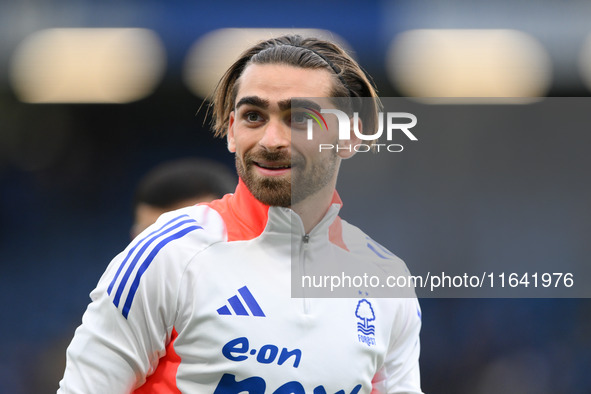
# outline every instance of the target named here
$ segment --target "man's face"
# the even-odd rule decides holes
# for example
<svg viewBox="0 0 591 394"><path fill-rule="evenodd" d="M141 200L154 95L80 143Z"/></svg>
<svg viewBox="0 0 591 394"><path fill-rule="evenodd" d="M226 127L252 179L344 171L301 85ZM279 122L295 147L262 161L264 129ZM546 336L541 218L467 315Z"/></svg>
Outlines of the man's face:
<svg viewBox="0 0 591 394"><path fill-rule="evenodd" d="M272 64L259 65L254 63L246 68L240 78L234 110L230 115L228 134L228 147L231 152L235 152L237 172L253 195L260 201L268 205L287 207L297 203L322 190L328 190L332 193L336 180L340 157L333 151L318 152L319 143L336 143L336 121L329 123L329 132L316 132L312 141L305 140L306 129L300 124L292 129L291 98L304 97L328 97L332 89L333 78L329 71L322 69L307 69L284 65ZM321 106L329 103L329 98L317 100L317 104ZM296 135L292 146L292 130ZM294 117L295 122L303 121Z"/></svg>

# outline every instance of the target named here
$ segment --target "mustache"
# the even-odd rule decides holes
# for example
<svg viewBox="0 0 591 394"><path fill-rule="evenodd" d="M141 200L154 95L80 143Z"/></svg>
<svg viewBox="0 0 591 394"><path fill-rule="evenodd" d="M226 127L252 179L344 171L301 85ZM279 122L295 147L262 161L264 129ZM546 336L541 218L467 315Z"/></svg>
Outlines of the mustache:
<svg viewBox="0 0 591 394"><path fill-rule="evenodd" d="M289 163L293 166L295 166L303 163L302 158L292 153L293 154L288 153L284 151L276 151L257 150L257 151L244 153L244 160L246 164L250 164L261 161L268 162L274 162Z"/></svg>

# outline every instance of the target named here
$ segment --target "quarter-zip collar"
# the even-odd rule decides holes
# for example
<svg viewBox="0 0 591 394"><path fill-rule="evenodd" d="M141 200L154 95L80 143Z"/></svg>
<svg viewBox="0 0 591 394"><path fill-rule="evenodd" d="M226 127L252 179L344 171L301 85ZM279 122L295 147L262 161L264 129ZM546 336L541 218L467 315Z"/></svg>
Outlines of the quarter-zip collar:
<svg viewBox="0 0 591 394"><path fill-rule="evenodd" d="M303 224L298 215L291 208L271 207L262 203L253 196L240 178L238 185L234 194L229 194L220 199L207 204L223 216L229 241L249 240L260 236L263 232L271 234L295 234L305 236ZM331 241L345 249L340 230L341 224L338 214L343 203L335 189L329 209L323 218L308 235L312 237L318 234L327 234Z"/></svg>

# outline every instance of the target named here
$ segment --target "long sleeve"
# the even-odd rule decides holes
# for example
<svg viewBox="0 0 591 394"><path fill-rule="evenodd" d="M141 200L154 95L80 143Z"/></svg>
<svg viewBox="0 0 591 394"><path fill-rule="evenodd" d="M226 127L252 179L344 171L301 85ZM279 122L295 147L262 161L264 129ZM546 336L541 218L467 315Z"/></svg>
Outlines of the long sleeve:
<svg viewBox="0 0 591 394"><path fill-rule="evenodd" d="M195 220L177 213L174 217L167 215L143 233L112 261L91 295L92 302L88 307L68 349L66 369L58 393L128 393L144 383L146 377L154 371L170 339L174 324L179 284L183 274L184 268L195 252L195 247L178 247L179 243L188 243L186 235L200 229Z"/></svg>
<svg viewBox="0 0 591 394"><path fill-rule="evenodd" d="M421 327L421 311L417 298L406 298L397 300L403 304L395 318L397 322L394 326L391 339L391 344L383 366L374 379L372 393L405 394L418 394L422 393L420 386L420 370L419 366L420 344L419 334Z"/></svg>

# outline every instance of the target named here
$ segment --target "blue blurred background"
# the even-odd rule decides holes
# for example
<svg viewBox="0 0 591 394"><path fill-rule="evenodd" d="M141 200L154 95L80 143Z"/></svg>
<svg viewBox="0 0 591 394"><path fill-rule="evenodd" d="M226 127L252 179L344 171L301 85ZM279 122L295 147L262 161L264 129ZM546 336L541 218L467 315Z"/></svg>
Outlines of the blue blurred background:
<svg viewBox="0 0 591 394"><path fill-rule="evenodd" d="M232 167L233 161L223 141L212 138L204 110L197 112L210 88L202 78L224 67L214 62L232 49L237 35L218 42L220 28L315 28L346 44L375 80L382 96L588 96L591 83L591 4L587 1L508 1L486 2L410 0L406 1L242 2L136 1L38 1L0 2L0 247L0 393L54 393L63 367L64 350L89 301L88 295L112 257L128 244L132 221L131 202L135 184L146 171L162 161L189 156L212 158ZM430 393L591 393L591 302L587 299L423 299L422 364L423 391ZM51 58L63 47L46 45L53 36L38 37L54 28L143 28L129 38L132 50L124 46L127 38L105 44L120 50L104 54L121 57L98 66L99 74L69 73L75 89L60 98L59 91L67 91L64 76L51 73L66 69L66 56ZM111 68L122 69L130 66L122 81L133 79L130 96L75 96L92 91L92 79L106 78L102 86L121 88L121 77L100 74ZM405 245L405 259L412 270L412 253L429 247L421 243ZM80 44L93 55L101 51L92 47L102 39L94 37ZM57 92L38 92L35 87L55 85L61 84ZM436 41L422 33L425 29L435 33ZM590 234L578 234L587 241ZM96 67L96 60L85 68Z"/></svg>

